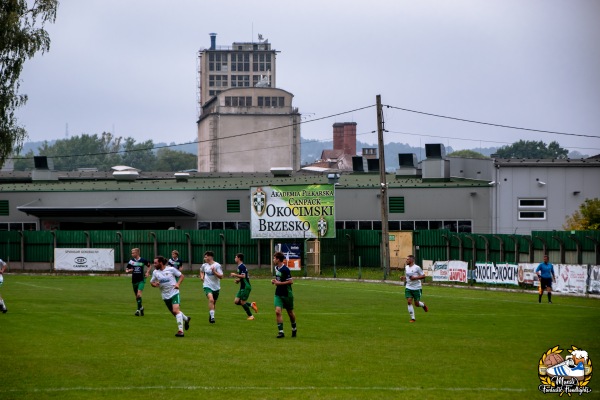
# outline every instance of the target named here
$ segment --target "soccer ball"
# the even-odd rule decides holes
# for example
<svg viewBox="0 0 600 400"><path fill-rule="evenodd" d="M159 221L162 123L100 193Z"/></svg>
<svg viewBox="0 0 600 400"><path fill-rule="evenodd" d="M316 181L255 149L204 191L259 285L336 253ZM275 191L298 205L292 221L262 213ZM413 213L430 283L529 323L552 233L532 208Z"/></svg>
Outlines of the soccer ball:
<svg viewBox="0 0 600 400"><path fill-rule="evenodd" d="M563 357L559 354L555 353L552 353L548 355L544 361L545 366L547 367L551 367L558 364L563 362L564 361Z"/></svg>

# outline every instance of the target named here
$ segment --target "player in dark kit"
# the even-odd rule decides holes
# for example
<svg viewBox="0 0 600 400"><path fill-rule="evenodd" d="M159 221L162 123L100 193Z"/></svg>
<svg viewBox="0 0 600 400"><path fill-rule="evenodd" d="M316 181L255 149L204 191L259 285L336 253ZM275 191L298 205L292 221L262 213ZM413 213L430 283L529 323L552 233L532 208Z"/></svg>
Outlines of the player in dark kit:
<svg viewBox="0 0 600 400"><path fill-rule="evenodd" d="M167 266L170 266L175 268L181 271L183 267L184 261L179 258L179 253L177 250L173 250L171 254L171 257L168 261Z"/></svg>
<svg viewBox="0 0 600 400"><path fill-rule="evenodd" d="M236 278L235 281L241 285L234 300L234 304L242 306L248 317L247 320L254 320L254 316L250 310L251 307L256 312L258 312L258 308L255 302L248 304L247 301L252 290L249 277L248 270L243 262L244 256L242 253L237 253L235 259L238 266L237 272L232 272L229 276Z"/></svg>
<svg viewBox="0 0 600 400"><path fill-rule="evenodd" d="M145 277L149 274L150 261L140 257L140 252L139 248L132 248L131 253L132 257L126 268L126 273L132 273L132 284L134 293L136 297L137 309L134 315L137 316L144 316L144 308L142 304L142 294L145 284ZM144 267L149 267L145 274Z"/></svg>
<svg viewBox="0 0 600 400"><path fill-rule="evenodd" d="M292 289L293 280L289 269L282 261L286 258L282 252L275 252L273 260L276 266L276 278L272 280L272 284L276 286L274 301L277 324L279 332L277 338L284 338L283 322L282 309L286 309L292 326L292 337L296 337L297 333L296 324L296 317L293 310L294 306L294 299Z"/></svg>

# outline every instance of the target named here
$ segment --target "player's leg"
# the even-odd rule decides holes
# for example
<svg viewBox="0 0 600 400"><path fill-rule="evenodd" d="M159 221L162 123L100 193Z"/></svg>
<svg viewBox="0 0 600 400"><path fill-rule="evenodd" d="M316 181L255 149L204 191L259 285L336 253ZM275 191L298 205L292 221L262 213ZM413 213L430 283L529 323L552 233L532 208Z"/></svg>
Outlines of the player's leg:
<svg viewBox="0 0 600 400"><path fill-rule="evenodd" d="M277 326L279 332L277 338L284 338L283 319L282 314L283 302L281 298L279 296L275 295L274 300L275 309Z"/></svg>
<svg viewBox="0 0 600 400"><path fill-rule="evenodd" d="M254 319L253 314L252 316L251 308L250 304L247 303L248 297L249 299L250 290L249 288L245 288L245 289L240 291L240 303L246 313L248 317L248 319Z"/></svg>
<svg viewBox="0 0 600 400"><path fill-rule="evenodd" d="M208 301L209 315L209 322L211 323L215 323L215 302L214 293L211 289L207 288L203 288Z"/></svg>
<svg viewBox="0 0 600 400"><path fill-rule="evenodd" d="M407 306L410 317L410 321L413 322L415 321L415 316L413 304L413 295L411 290L409 289L405 289L405 297L407 300Z"/></svg>
<svg viewBox="0 0 600 400"><path fill-rule="evenodd" d="M547 287L547 292L548 302L551 303L552 303L552 287L550 283Z"/></svg>
<svg viewBox="0 0 600 400"><path fill-rule="evenodd" d="M145 281L143 280L138 283L137 288L137 292L136 296L138 309L141 316L144 316L144 308L142 304L142 296L145 285Z"/></svg>

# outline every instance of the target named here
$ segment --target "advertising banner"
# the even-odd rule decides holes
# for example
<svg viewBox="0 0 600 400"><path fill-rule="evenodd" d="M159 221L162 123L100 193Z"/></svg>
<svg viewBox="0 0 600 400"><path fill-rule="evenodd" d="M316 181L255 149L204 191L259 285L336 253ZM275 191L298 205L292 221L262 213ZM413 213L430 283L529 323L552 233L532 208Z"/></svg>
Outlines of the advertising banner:
<svg viewBox="0 0 600 400"><path fill-rule="evenodd" d="M302 248L300 243L279 243L275 245L275 251L281 251L285 256L284 264L291 270L301 270L302 266L301 262L302 252Z"/></svg>
<svg viewBox="0 0 600 400"><path fill-rule="evenodd" d="M263 238L335 238L336 231L335 226L335 211L334 184L322 184L320 185L294 185L272 186L251 187L251 235L252 239Z"/></svg>
<svg viewBox="0 0 600 400"><path fill-rule="evenodd" d="M467 277L468 263L461 261L448 261L448 280L451 281L467 283Z"/></svg>
<svg viewBox="0 0 600 400"><path fill-rule="evenodd" d="M467 283L467 271L470 265L463 261L449 261L448 264L448 280L451 282L460 282Z"/></svg>
<svg viewBox="0 0 600 400"><path fill-rule="evenodd" d="M54 252L55 264L55 269L65 271L114 271L114 249L72 248L56 248Z"/></svg>
<svg viewBox="0 0 600 400"><path fill-rule="evenodd" d="M518 282L530 285L534 285L537 286L538 282L538 278L535 272L536 267L537 269L538 264L526 263L518 263Z"/></svg>
<svg viewBox="0 0 600 400"><path fill-rule="evenodd" d="M589 293L600 294L600 265L592 265L590 271L588 291Z"/></svg>
<svg viewBox="0 0 600 400"><path fill-rule="evenodd" d="M506 264L482 263L476 263L473 277L477 283L506 284L518 285L518 265Z"/></svg>
<svg viewBox="0 0 600 400"><path fill-rule="evenodd" d="M555 264L554 267L556 281L553 285L552 290L556 292L569 293L577 293L582 294L586 293L587 271L587 266L577 265L573 265Z"/></svg>
<svg viewBox="0 0 600 400"><path fill-rule="evenodd" d="M433 281L448 281L448 261L436 261L433 265L433 270L432 277Z"/></svg>

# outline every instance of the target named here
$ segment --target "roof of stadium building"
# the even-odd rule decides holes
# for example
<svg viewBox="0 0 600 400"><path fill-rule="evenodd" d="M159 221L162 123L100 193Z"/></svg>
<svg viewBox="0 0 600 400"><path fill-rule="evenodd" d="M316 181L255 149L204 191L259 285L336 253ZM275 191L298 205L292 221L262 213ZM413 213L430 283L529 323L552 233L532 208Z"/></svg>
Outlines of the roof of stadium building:
<svg viewBox="0 0 600 400"><path fill-rule="evenodd" d="M330 173L318 173L307 171L298 171L289 176L274 176L270 173L208 173L190 172L188 176L179 179L171 172L140 172L136 180L118 180L113 177L111 172L67 172L53 171L56 180L32 180L31 172L0 172L0 191L7 192L37 191L42 192L78 192L101 191L135 191L239 190L243 190L258 186L322 184L331 183ZM412 176L397 176L392 173L386 173L386 181L389 187L415 188L466 187L488 187L488 181L452 177L448 180L426 180ZM335 180L337 189L372 188L380 188L379 173L338 173L340 177Z"/></svg>

